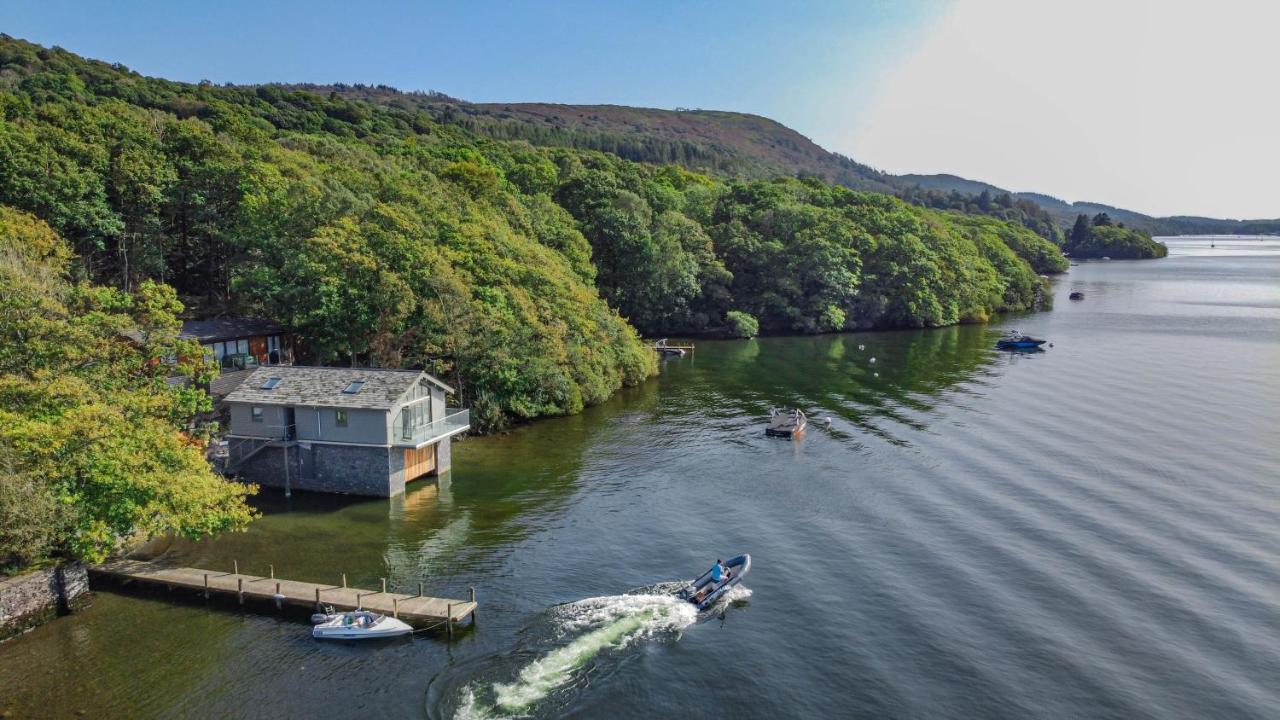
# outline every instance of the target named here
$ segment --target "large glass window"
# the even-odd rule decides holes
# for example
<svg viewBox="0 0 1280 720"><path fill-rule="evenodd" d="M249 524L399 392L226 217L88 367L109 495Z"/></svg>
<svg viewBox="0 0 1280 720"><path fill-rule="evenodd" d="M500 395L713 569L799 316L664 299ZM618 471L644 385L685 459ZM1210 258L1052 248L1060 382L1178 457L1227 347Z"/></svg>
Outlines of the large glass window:
<svg viewBox="0 0 1280 720"><path fill-rule="evenodd" d="M338 427L348 427L348 411L344 409L337 409L335 412L335 425Z"/></svg>
<svg viewBox="0 0 1280 720"><path fill-rule="evenodd" d="M263 407L257 406L253 406L251 409L251 415L252 421L260 423L264 421L264 411Z"/></svg>

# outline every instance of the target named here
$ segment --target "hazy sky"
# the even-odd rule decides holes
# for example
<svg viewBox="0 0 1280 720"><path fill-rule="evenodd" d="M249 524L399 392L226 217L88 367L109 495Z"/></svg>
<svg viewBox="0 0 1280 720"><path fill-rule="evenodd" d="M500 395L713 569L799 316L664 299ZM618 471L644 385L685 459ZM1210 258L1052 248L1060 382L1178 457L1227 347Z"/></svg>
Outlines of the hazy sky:
<svg viewBox="0 0 1280 720"><path fill-rule="evenodd" d="M460 2L325 0L134 1L2 0L0 31L176 80L244 83L286 81L386 83L404 89L434 89L475 101L541 101L729 109L767 115L801 131L826 147L890 172L950 172L1014 189L1045 192L1070 200L1095 200L1151 213L1280 217L1280 199L1268 182L1280 162L1280 127L1274 79L1280 60L1270 37L1280 26L1280 3L1267 0L1071 0L878 0L786 3L725 0L718 2Z"/></svg>

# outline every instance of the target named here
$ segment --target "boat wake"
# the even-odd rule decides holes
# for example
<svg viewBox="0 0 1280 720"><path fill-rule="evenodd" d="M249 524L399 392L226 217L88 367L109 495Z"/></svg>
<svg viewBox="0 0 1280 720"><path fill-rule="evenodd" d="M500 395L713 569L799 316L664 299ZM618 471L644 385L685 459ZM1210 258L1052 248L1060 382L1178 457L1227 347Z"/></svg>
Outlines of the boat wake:
<svg viewBox="0 0 1280 720"><path fill-rule="evenodd" d="M457 707L451 714L446 709L441 715L460 720L484 718L528 717L568 699L566 695L583 684L589 676L602 670L601 666L616 667L616 654L638 642L678 639L682 630L698 621L700 616L694 605L672 596L687 583L662 583L622 595L590 598L554 607L548 612L549 638L546 643L558 646L542 652L525 664L507 681L471 681L462 687L451 700ZM729 592L717 608L750 596L750 591L738 585Z"/></svg>

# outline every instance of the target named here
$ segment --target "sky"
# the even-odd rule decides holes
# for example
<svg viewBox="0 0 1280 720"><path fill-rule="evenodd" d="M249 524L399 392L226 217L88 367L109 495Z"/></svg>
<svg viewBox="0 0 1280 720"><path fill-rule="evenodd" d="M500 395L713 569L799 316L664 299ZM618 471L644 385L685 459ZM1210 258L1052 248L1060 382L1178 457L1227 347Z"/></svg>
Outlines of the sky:
<svg viewBox="0 0 1280 720"><path fill-rule="evenodd" d="M823 146L888 172L947 172L1009 188L1106 203L1149 213L1244 217L1280 217L1280 198L1268 184L1280 160L1280 97L1273 89L1280 58L1269 37L1280 24L1280 3L1260 0L1071 0L813 0L791 3L750 0L579 2L463 2L323 0L222 0L216 3L173 0L2 0L0 32L126 66L144 74L191 82L356 82L442 92L476 102L532 101L720 109L762 114L795 128Z"/></svg>

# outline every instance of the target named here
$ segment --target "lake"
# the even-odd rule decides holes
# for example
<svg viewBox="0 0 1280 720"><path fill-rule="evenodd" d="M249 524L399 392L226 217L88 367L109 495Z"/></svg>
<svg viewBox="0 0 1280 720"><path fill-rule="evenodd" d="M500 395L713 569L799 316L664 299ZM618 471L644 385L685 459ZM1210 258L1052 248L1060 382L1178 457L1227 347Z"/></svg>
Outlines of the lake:
<svg viewBox="0 0 1280 720"><path fill-rule="evenodd" d="M481 603L477 623L451 641L432 633L366 647L313 641L304 617L240 613L233 603L173 602L163 593L96 593L91 608L0 645L0 711L10 717L571 717L1163 718L1275 718L1280 711L1280 239L1174 238L1167 260L1081 263L1054 281L1055 309L983 326L699 343L694 356L664 361L662 375L578 416L537 422L503 435L456 444L450 481L421 483L393 501L263 493L264 517L245 533L160 548L173 563L263 573L270 562L285 577L375 587L383 576L394 589L462 597L474 585ZM722 557L751 552L755 565L729 603L701 616L664 594ZM805 438L792 442L763 436L771 406L801 407L813 418ZM993 340L1013 327L1053 342L1040 353L998 353Z"/></svg>

